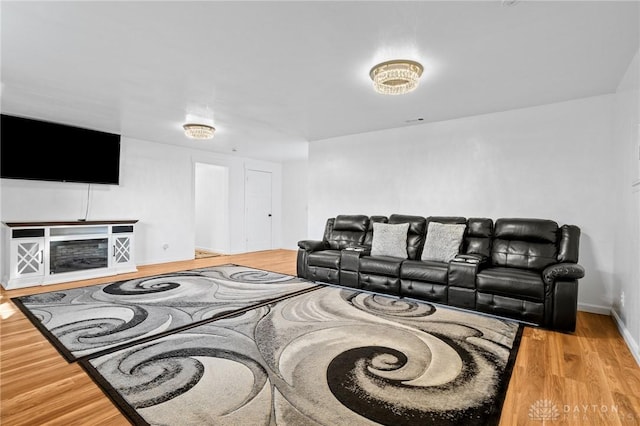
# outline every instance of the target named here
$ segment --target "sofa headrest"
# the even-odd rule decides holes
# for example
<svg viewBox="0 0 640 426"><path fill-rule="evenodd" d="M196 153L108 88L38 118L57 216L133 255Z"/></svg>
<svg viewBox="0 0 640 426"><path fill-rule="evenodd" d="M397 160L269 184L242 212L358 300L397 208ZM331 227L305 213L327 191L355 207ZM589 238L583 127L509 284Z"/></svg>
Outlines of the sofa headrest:
<svg viewBox="0 0 640 426"><path fill-rule="evenodd" d="M392 214L389 218L388 223L392 224L409 223L409 226L407 238L407 250L408 258L413 260L417 259L423 248L426 231L426 218L420 216L396 214Z"/></svg>
<svg viewBox="0 0 640 426"><path fill-rule="evenodd" d="M488 238L492 236L493 230L493 220L489 218L469 218L467 224L467 234L469 237L484 238Z"/></svg>
<svg viewBox="0 0 640 426"><path fill-rule="evenodd" d="M427 222L427 227L430 222L433 222L445 224L466 224L467 219L463 217L447 216L430 216L426 218Z"/></svg>
<svg viewBox="0 0 640 426"><path fill-rule="evenodd" d="M424 235L426 228L426 221L425 217L411 215L393 214L389 216L388 223L393 224L408 223L410 224L408 234L415 234Z"/></svg>
<svg viewBox="0 0 640 426"><path fill-rule="evenodd" d="M494 237L491 250L491 260L494 265L499 266L513 267L531 270L541 270L550 264L557 262L557 255L558 225L555 221L540 219L497 219L495 226Z"/></svg>
<svg viewBox="0 0 640 426"><path fill-rule="evenodd" d="M337 215L333 227L333 231L345 231L366 232L368 228L369 222L368 216L364 215Z"/></svg>
<svg viewBox="0 0 640 426"><path fill-rule="evenodd" d="M464 250L466 254L475 254L490 257L493 231L493 220L489 218L469 218L467 222L467 231L465 239L466 243Z"/></svg>
<svg viewBox="0 0 640 426"><path fill-rule="evenodd" d="M373 224L376 223L388 223L388 218L385 216L371 216L369 219L369 225L368 230L365 237L364 244L370 247L372 245L373 235Z"/></svg>
<svg viewBox="0 0 640 426"><path fill-rule="evenodd" d="M338 215L335 219L331 230L327 240L330 249L337 250L341 250L347 247L357 245L361 245L364 241L369 220L367 215Z"/></svg>
<svg viewBox="0 0 640 426"><path fill-rule="evenodd" d="M543 219L509 218L496 219L494 237L499 239L508 240L514 240L535 242L556 244L558 236L558 225L555 221Z"/></svg>

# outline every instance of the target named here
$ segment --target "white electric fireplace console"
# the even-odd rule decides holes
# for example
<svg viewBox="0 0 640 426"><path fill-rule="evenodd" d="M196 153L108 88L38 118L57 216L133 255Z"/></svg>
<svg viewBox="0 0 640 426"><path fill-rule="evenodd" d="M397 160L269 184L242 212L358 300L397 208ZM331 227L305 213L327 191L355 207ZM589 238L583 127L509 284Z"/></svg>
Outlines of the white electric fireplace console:
<svg viewBox="0 0 640 426"><path fill-rule="evenodd" d="M11 289L86 279L137 271L134 259L134 226L137 220L116 220L110 221L29 222L5 222L2 228L3 236L3 271L2 284L5 289Z"/></svg>

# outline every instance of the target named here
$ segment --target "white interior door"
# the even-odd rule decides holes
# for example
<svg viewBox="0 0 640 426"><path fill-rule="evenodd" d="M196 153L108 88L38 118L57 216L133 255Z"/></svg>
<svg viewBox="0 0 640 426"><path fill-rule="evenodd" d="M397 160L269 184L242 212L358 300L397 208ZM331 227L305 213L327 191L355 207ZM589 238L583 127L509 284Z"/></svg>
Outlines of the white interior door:
<svg viewBox="0 0 640 426"><path fill-rule="evenodd" d="M246 174L245 197L246 219L246 229L247 251L253 251L268 250L272 248L272 176L271 172L260 171L247 169Z"/></svg>

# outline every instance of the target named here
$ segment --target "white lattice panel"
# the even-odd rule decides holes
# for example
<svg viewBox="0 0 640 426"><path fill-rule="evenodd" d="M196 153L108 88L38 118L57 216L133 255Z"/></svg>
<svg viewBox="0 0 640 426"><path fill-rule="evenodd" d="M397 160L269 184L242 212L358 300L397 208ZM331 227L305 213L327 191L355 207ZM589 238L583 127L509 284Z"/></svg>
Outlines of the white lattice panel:
<svg viewBox="0 0 640 426"><path fill-rule="evenodd" d="M131 261L131 250L130 237L117 237L114 241L114 261L117 263L127 263Z"/></svg>
<svg viewBox="0 0 640 426"><path fill-rule="evenodd" d="M16 275L21 276L32 274L40 274L42 270L42 243L37 241L22 241L16 244L15 263L15 271Z"/></svg>

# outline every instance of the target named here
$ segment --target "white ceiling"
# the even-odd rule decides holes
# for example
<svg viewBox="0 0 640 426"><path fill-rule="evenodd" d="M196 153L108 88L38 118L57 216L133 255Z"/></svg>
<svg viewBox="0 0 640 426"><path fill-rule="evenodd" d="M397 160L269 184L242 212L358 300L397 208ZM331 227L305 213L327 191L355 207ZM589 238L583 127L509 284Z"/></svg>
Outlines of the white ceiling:
<svg viewBox="0 0 640 426"><path fill-rule="evenodd" d="M270 160L305 157L308 142L343 135L411 125L407 121L423 118L423 123L537 105L615 92L617 85L638 48L639 6L638 1L521 1L510 7L499 1L370 1L337 2L285 1L108 2L1 1L1 112L26 116L112 132L139 139L186 146ZM403 57L420 61L426 69L417 91L403 96L383 96L374 92L367 72L376 62ZM211 120L218 130L213 141L193 141L184 137L181 127L189 115Z"/></svg>

